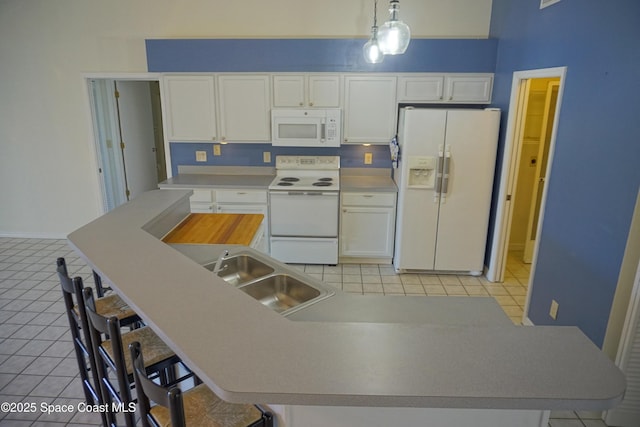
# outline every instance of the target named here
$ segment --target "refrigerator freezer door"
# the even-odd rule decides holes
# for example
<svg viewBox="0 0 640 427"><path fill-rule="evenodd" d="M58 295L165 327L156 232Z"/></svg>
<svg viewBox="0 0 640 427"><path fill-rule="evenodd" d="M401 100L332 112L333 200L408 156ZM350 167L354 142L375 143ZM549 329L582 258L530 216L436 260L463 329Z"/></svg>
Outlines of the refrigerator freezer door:
<svg viewBox="0 0 640 427"><path fill-rule="evenodd" d="M414 109L403 109L401 112L398 138L401 149L401 155L398 173L400 178L396 182L399 188L394 266L397 270L409 270L413 269L426 270L433 269L434 265L439 204L439 197L433 198L439 184L436 180L433 188L411 188L409 178L410 170L407 159L413 156L438 156L439 147L443 144L445 134L446 110Z"/></svg>
<svg viewBox="0 0 640 427"><path fill-rule="evenodd" d="M482 272L483 268L497 146L500 112L481 110L449 110L447 117L445 151L450 153L447 186L443 185L443 192L446 191L446 200L441 201L437 237L437 246L434 269L438 270Z"/></svg>

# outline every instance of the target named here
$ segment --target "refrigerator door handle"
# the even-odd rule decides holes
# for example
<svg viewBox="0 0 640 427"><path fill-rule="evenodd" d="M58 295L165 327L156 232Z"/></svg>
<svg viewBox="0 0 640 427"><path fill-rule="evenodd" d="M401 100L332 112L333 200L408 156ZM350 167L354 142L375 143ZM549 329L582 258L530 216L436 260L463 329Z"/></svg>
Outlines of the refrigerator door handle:
<svg viewBox="0 0 640 427"><path fill-rule="evenodd" d="M446 198L446 194L448 193L448 189L450 170L451 154L448 148L444 155L444 162L442 184L442 199Z"/></svg>
<svg viewBox="0 0 640 427"><path fill-rule="evenodd" d="M438 153L436 170L435 183L434 199L434 203L438 203L440 201L440 197L442 190L443 165L444 152L442 150L442 146L441 146Z"/></svg>

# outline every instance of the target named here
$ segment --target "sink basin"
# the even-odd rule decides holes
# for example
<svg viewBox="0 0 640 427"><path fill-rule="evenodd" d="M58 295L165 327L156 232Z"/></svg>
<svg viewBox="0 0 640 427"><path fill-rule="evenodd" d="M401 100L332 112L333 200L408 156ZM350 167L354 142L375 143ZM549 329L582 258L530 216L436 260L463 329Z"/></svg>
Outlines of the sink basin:
<svg viewBox="0 0 640 427"><path fill-rule="evenodd" d="M310 302L324 294L319 290L291 276L284 274L276 274L238 288L254 298L266 306L279 313L283 312Z"/></svg>
<svg viewBox="0 0 640 427"><path fill-rule="evenodd" d="M224 280L232 285L237 286L244 284L256 279L273 273L274 269L270 266L248 255L237 255L222 260L217 275ZM216 263L205 265L205 268L214 271Z"/></svg>

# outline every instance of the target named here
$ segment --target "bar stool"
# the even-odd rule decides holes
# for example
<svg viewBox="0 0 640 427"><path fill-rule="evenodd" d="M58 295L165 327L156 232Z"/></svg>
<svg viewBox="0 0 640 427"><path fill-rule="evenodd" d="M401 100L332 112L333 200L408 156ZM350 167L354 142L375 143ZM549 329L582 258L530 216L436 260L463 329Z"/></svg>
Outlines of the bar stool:
<svg viewBox="0 0 640 427"><path fill-rule="evenodd" d="M147 326L132 330L123 334L121 330L121 323L117 316L103 316L97 312L93 292L89 286L82 290L88 320L93 352L103 400L108 406L107 416L109 425L116 426L116 415L113 409L112 403L116 403L124 412L125 422L128 427L135 427L135 411L129 411L129 404L134 401L131 394L131 387L134 383L133 374L133 368L129 352L125 350L129 344L135 341L144 343L146 350L147 362L144 369L150 373L157 373L163 385L174 378L174 366L181 361L170 348ZM116 377L115 385L109 376L110 371ZM191 372L185 378L192 377ZM110 339L102 339L103 335Z"/></svg>
<svg viewBox="0 0 640 427"><path fill-rule="evenodd" d="M138 397L138 405L142 427L156 427L163 426L180 427L193 426L203 427L207 426L224 427L273 427L273 415L257 406L249 404L233 404L224 401L217 396L205 385L201 384L183 393L180 388L175 385L169 386L162 386L155 383L147 375L140 342L133 342L129 347L134 368L134 375ZM149 401L153 401L156 405L152 407Z"/></svg>
<svg viewBox="0 0 640 427"><path fill-rule="evenodd" d="M90 405L99 404L103 402L97 374L86 315L82 295L83 284L81 278L77 277L73 280L69 277L65 259L61 257L57 259L56 268L62 291L65 308L70 328L86 403ZM123 323L128 324L139 321L139 317L115 294L99 299L99 312L110 316L115 315L120 317ZM105 414L101 414L104 425L106 422Z"/></svg>

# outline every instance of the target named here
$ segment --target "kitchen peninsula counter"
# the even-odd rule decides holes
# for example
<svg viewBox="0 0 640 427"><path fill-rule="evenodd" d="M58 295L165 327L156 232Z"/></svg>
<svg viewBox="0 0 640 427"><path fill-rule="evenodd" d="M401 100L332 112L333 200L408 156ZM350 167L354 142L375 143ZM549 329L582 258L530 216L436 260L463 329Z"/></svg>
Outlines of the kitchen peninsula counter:
<svg viewBox="0 0 640 427"><path fill-rule="evenodd" d="M462 408L603 410L621 402L625 386L623 373L575 327L463 326L404 323L294 321L279 315L216 276L159 239L189 214L189 191L156 190L146 193L68 235L70 244L214 391L227 401L293 405L320 405L330 407Z"/></svg>

